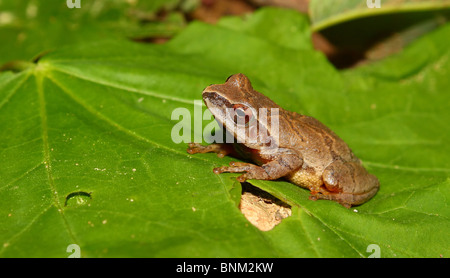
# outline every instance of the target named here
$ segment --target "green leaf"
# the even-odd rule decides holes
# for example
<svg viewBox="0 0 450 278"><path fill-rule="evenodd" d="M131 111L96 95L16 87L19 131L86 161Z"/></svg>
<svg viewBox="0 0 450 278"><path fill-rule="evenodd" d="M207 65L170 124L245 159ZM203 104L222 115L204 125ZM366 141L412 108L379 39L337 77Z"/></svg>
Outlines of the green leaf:
<svg viewBox="0 0 450 278"><path fill-rule="evenodd" d="M450 7L450 1L446 0L404 0L400 1L396 0L385 0L381 1L377 0L360 1L350 0L311 0L310 5L310 13L312 24L312 29L318 31L337 24L355 19L373 16L376 15L382 15L396 13L418 12L431 11L438 11ZM391 24L396 24L395 22L391 22ZM377 5L379 2L379 8Z"/></svg>
<svg viewBox="0 0 450 278"><path fill-rule="evenodd" d="M177 5L178 0L127 1L123 0L110 0L106 2L99 0L80 1L80 8L69 8L66 0L37 0L25 1L0 1L0 36L5 43L0 44L0 64L14 60L30 60L45 51L51 51L62 46L69 46L77 43L95 41L99 39L115 38L119 39L126 38L138 38L156 36L171 36L184 26L184 21L178 14L171 14L162 22L155 21L155 11L164 6L170 9Z"/></svg>
<svg viewBox="0 0 450 278"><path fill-rule="evenodd" d="M0 257L67 257L66 247L71 244L79 244L82 257L367 257L369 244L378 244L382 257L431 257L448 256L450 162L448 158L449 126L450 115L447 111L450 62L444 38L450 36L450 24L417 41L401 54L380 63L344 72L336 72L323 55L312 50L306 18L296 12L270 8L261 10L247 18L229 18L214 26L195 22L166 45L145 45L118 40L92 43L63 48L43 56L38 62L16 73L4 72L0 74L0 210ZM175 144L171 137L172 128L179 121L170 119L176 108L187 108L191 113L191 125L185 126L190 134L199 118L194 118L199 106L194 106L194 100L200 100L202 88L213 83L223 83L228 76L239 71L250 77L255 88L288 109L316 117L335 131L346 141L370 171L380 179L380 191L371 201L350 210L330 201L309 201L309 191L284 181L249 181L255 185L292 205L292 214L271 231L262 232L248 222L236 206L241 188L231 174L214 175L212 168L232 161L228 157L221 159L213 154L187 155L186 144Z"/></svg>

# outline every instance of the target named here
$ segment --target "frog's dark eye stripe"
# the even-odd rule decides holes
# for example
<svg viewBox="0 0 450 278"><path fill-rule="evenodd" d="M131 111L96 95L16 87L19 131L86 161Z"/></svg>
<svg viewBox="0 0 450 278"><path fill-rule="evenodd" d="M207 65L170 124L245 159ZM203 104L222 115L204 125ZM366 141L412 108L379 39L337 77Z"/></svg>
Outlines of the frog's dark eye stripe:
<svg viewBox="0 0 450 278"><path fill-rule="evenodd" d="M231 106L231 103L226 99L215 92L206 92L206 91L202 94L204 99L208 99L214 106L219 107L223 106L227 107Z"/></svg>

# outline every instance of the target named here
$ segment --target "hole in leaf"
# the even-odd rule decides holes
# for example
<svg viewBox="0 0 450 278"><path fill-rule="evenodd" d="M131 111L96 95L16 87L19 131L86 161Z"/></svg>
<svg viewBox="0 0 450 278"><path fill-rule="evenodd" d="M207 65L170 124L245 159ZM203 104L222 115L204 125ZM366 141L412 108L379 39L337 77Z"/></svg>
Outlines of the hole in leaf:
<svg viewBox="0 0 450 278"><path fill-rule="evenodd" d="M78 192L73 192L67 195L66 197L64 206L70 206L74 207L86 205L89 203L92 198L91 195L92 192L88 193L89 192L80 191L76 191Z"/></svg>
<svg viewBox="0 0 450 278"><path fill-rule="evenodd" d="M241 201L239 207L241 211L250 223L262 231L268 231L272 229L277 225L285 218L291 216L291 206L290 206L279 199L268 193L248 183L242 183L242 190Z"/></svg>

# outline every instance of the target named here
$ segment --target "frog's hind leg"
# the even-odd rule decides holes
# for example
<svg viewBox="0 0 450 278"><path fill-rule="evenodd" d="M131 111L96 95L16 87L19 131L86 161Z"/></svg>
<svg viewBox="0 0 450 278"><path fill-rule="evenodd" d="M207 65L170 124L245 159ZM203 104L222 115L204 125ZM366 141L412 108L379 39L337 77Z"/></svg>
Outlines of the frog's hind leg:
<svg viewBox="0 0 450 278"><path fill-rule="evenodd" d="M312 191L310 196L309 197L310 200L320 200L318 199L325 200L329 200L338 202L340 204L346 208L349 208L353 205L346 200L351 196L344 197L345 194L339 193L330 193L326 190L321 190L314 192Z"/></svg>
<svg viewBox="0 0 450 278"><path fill-rule="evenodd" d="M379 186L379 182L376 177L368 173L359 161L344 162L340 160L336 160L324 170L323 177L324 185L320 187L318 192L312 192L311 199L326 199L335 201L348 208L354 205L362 204L374 196L378 190Z"/></svg>

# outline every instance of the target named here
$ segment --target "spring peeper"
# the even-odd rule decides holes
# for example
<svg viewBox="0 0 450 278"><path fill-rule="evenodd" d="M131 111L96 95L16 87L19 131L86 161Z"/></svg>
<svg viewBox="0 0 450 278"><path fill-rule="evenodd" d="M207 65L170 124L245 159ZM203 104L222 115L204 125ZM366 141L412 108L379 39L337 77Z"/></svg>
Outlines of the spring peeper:
<svg viewBox="0 0 450 278"><path fill-rule="evenodd" d="M379 180L367 171L345 142L326 126L314 118L285 110L264 95L254 90L248 78L242 74L236 74L229 77L224 84L212 85L207 87L202 94L204 102L215 118L221 125L239 141L233 144L221 143L212 144L205 146L195 143L190 143L187 150L189 154L214 152L222 157L233 152L238 153L240 157L257 163L231 162L229 166L225 166L213 169L215 173L231 172L244 173L237 178L241 183L248 179L269 180L274 180L282 178L311 191L310 199L315 200L320 199L333 200L348 208L366 202L375 195L379 188ZM250 138L253 131L248 127L255 122L259 123L258 129L266 132L266 136L255 136L256 140L245 140L245 135ZM275 116L264 116L257 111L273 110L279 113ZM271 127L277 122L277 130Z"/></svg>

